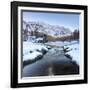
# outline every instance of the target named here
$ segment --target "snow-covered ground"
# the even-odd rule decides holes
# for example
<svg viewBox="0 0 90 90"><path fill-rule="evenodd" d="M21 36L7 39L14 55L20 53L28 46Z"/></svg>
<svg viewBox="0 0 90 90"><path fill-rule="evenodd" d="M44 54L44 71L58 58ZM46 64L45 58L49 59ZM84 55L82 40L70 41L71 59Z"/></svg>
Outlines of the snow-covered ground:
<svg viewBox="0 0 90 90"><path fill-rule="evenodd" d="M76 61L77 64L80 64L80 45L78 41L76 44L67 45L66 47L70 47L68 48L72 50L68 52L66 53L69 54L72 58L72 60Z"/></svg>
<svg viewBox="0 0 90 90"><path fill-rule="evenodd" d="M33 53L28 52L27 54L23 56L23 61L32 60L34 60L37 56L42 55L42 53L35 51L31 52Z"/></svg>
<svg viewBox="0 0 90 90"><path fill-rule="evenodd" d="M72 50L68 52L65 54L69 54L72 58L72 60L76 61L77 64L81 63L80 62L80 46L79 41L65 42L55 41L57 42L51 42L45 43L45 45L41 43L36 43L28 41L24 41L26 42L23 42L23 61L32 60L33 60L38 56L43 55L41 51L42 49L46 51L48 51L49 50L47 45L54 45L59 46L63 47L62 46L66 47L70 47L68 48ZM62 50L62 48L55 48L56 49L57 49L60 50L58 49ZM54 52L54 50L55 49L51 49L52 52Z"/></svg>
<svg viewBox="0 0 90 90"><path fill-rule="evenodd" d="M29 60L33 60L35 58L40 55L42 55L42 53L38 51L41 51L43 49L46 51L48 51L48 49L45 45L38 43L34 43L29 41L25 41L24 43L23 41L23 61Z"/></svg>
<svg viewBox="0 0 90 90"><path fill-rule="evenodd" d="M61 46L65 46L78 43L80 41L70 41L72 42L64 41L65 42L60 41L57 41L53 42L49 42L45 43L48 45L52 45Z"/></svg>

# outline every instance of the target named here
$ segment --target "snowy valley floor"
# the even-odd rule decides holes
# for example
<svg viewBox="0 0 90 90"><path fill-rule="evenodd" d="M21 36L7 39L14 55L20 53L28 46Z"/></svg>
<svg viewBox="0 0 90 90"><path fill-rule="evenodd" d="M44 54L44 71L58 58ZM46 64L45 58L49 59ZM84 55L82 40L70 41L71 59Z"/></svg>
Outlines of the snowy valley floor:
<svg viewBox="0 0 90 90"><path fill-rule="evenodd" d="M79 43L78 41L66 42L62 42L58 41L54 42L49 42L44 44L42 43L36 43L28 41L24 42L23 43L23 69L22 76L24 77L39 76L57 75L64 75L75 74L79 74L79 70L80 56L80 50ZM64 45L64 48L67 48L68 47L70 51L65 53L62 48ZM65 56L65 54L71 55L72 59L68 57Z"/></svg>

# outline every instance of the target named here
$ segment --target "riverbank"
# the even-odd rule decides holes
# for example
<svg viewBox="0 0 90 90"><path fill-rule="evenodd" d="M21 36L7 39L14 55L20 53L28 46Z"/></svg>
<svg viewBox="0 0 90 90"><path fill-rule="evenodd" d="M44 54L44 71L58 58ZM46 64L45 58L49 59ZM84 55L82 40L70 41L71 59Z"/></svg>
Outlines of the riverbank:
<svg viewBox="0 0 90 90"><path fill-rule="evenodd" d="M73 61L71 60L73 59L67 58L64 54L64 52L62 48L55 47L53 48L52 48L49 50L48 51L43 57L43 58L33 63L28 65L23 68L23 74L22 72L23 77L28 77L37 76L41 76L56 75L64 75L75 74L79 74L79 65L75 63L77 62Z"/></svg>

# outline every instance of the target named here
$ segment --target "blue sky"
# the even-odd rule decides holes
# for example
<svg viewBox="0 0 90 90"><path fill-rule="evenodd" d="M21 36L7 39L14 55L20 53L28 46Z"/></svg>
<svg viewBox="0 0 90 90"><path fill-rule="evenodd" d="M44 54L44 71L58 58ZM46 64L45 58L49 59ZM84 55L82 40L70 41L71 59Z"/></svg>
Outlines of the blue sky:
<svg viewBox="0 0 90 90"><path fill-rule="evenodd" d="M25 12L27 11L23 12L23 20L27 22L32 21L39 21L47 23L52 25L56 25L63 26L67 28L70 28L72 32L74 29L79 29L79 22L80 14L68 13L52 13L38 12L27 12L29 11Z"/></svg>

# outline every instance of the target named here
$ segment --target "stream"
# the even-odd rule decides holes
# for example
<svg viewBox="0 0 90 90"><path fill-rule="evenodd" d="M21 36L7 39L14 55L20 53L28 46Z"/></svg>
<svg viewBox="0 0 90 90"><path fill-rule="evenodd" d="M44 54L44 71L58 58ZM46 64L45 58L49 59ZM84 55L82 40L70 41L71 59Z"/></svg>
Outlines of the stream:
<svg viewBox="0 0 90 90"><path fill-rule="evenodd" d="M28 65L23 68L22 76L25 77L40 76L41 76L55 75L55 73L56 73L60 75L65 74L65 73L68 74L73 73L73 71L72 69L69 73L67 70L69 70L67 68L68 66L70 70L71 69L73 64L72 64L71 60L64 55L64 52L62 48L53 48L51 49L45 54L43 58L39 60L34 63ZM73 69L76 69L76 74L78 72L78 68L77 67Z"/></svg>

